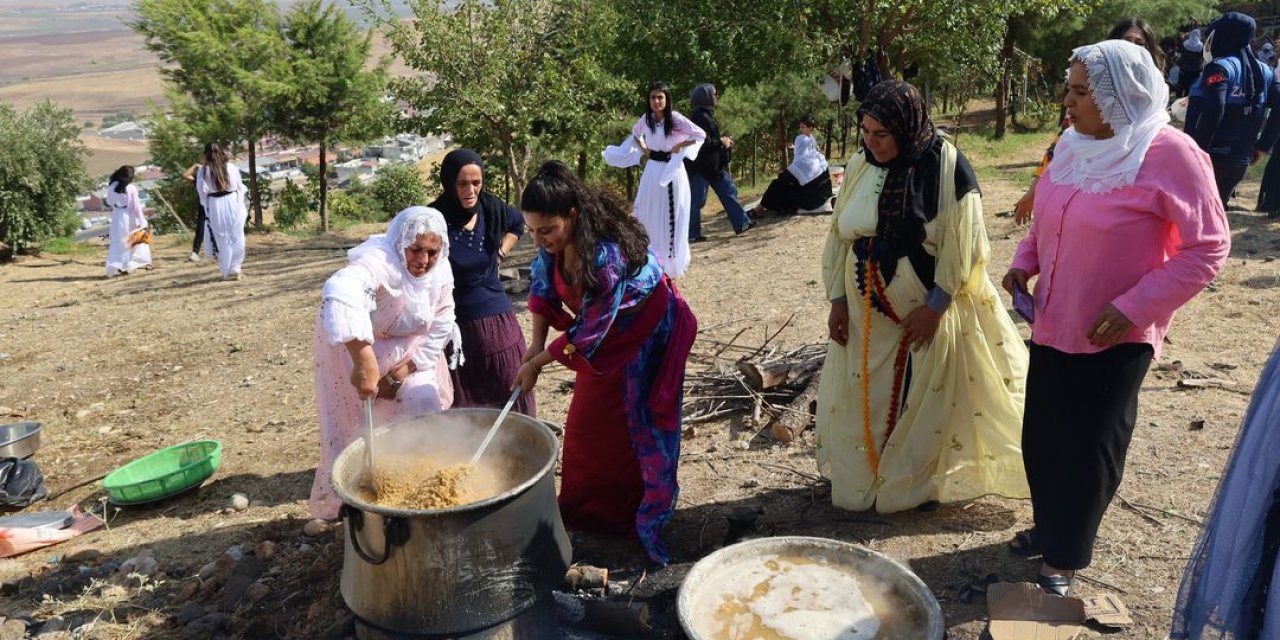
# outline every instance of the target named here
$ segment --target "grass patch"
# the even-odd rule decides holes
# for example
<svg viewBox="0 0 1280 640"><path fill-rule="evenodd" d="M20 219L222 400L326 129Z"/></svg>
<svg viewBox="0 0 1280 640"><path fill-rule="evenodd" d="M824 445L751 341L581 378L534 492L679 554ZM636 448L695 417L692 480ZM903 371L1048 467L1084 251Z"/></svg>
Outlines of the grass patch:
<svg viewBox="0 0 1280 640"><path fill-rule="evenodd" d="M1023 133L1008 132L1003 138L996 139L989 128L961 133L956 141L958 147L974 167L980 183L996 180L1005 180L1024 186L1030 185L1034 171L1047 147L1052 141L1056 132L1047 131Z"/></svg>
<svg viewBox="0 0 1280 640"><path fill-rule="evenodd" d="M84 256L93 255L98 252L98 248L93 246L77 242L73 239L69 237L52 238L46 242L40 247L40 252L58 255L73 256Z"/></svg>

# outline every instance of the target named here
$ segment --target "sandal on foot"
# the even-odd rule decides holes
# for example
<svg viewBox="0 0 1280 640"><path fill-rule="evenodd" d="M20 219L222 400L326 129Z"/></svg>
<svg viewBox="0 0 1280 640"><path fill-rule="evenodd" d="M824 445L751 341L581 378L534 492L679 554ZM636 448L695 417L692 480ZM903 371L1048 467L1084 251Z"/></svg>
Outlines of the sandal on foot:
<svg viewBox="0 0 1280 640"><path fill-rule="evenodd" d="M1073 583L1073 576L1063 575L1046 575L1042 574L1037 577L1036 584L1044 590L1047 594L1068 597L1070 593Z"/></svg>
<svg viewBox="0 0 1280 640"><path fill-rule="evenodd" d="M1041 555L1040 540L1034 528L1030 528L1025 530L1018 532L1008 544L1009 550L1016 555L1027 558Z"/></svg>

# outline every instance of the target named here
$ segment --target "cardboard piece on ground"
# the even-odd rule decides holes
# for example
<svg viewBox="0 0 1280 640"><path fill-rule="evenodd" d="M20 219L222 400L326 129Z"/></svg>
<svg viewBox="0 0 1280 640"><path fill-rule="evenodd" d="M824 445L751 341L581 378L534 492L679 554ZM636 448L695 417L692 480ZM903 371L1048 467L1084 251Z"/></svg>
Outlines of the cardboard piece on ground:
<svg viewBox="0 0 1280 640"><path fill-rule="evenodd" d="M1107 594L1082 599L1073 597L1064 598L1047 594L1035 584L1023 582L1019 583L994 583L987 588L988 609L990 618L989 631L992 640L1074 640L1085 636L1090 631L1084 624L1089 621L1116 628L1133 622L1127 610L1117 597Z"/></svg>

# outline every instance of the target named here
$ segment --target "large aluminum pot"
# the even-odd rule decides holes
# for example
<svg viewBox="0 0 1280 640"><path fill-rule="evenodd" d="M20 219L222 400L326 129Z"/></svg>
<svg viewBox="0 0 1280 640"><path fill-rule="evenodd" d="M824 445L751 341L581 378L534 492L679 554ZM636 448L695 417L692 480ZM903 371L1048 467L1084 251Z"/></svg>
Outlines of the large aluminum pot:
<svg viewBox="0 0 1280 640"><path fill-rule="evenodd" d="M517 485L509 490L479 502L434 510L401 510L377 506L364 501L357 489L364 478L365 440L354 441L335 460L332 486L343 503L342 516L346 530L341 589L344 600L363 625L383 634L432 637L554 638L546 630L496 633L495 628L513 628L516 617L544 619L552 608L551 589L562 581L572 554L556 503L552 471L558 455L558 442L545 423L511 412L484 456L499 458ZM473 452L499 413L491 409L461 409L388 425L375 432L374 454L412 455L418 446L423 453L435 451L446 439Z"/></svg>
<svg viewBox="0 0 1280 640"><path fill-rule="evenodd" d="M722 621L715 617L731 593L740 592L743 588L758 596L779 567L768 562L787 557L795 565L820 565L830 567L854 578L860 590L880 618L881 626L874 636L878 639L905 640L943 640L945 633L944 619L939 604L926 585L909 569L891 558L856 544L816 537L782 536L748 540L722 549L700 560L686 576L679 590L677 605L679 620L690 640L717 640ZM812 613L795 609L794 614L811 620L824 616L824 612L815 608Z"/></svg>

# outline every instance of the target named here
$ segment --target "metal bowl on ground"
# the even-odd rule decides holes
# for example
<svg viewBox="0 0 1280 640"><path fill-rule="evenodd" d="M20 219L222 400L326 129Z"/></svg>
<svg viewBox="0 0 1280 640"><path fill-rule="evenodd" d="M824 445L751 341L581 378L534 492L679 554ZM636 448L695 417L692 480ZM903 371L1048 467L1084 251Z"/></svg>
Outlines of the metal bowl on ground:
<svg viewBox="0 0 1280 640"><path fill-rule="evenodd" d="M572 552L556 505L553 471L560 447L548 426L527 416L510 413L473 473L499 467L505 480L496 494L468 503L433 509L399 509L372 503L366 493L365 442L363 437L347 446L333 463L332 486L343 503L341 514L345 528L341 594L357 620L357 638L449 638L455 640L541 640L560 637L551 592L564 578ZM375 464L380 478L401 468L392 460L425 461L468 460L500 412L493 409L459 409L403 421L377 428L374 437Z"/></svg>
<svg viewBox="0 0 1280 640"><path fill-rule="evenodd" d="M893 559L858 545L824 538L785 536L747 540L720 550L702 559L689 571L680 588L677 603L679 621L690 640L726 640L767 637L784 639L820 637L832 640L943 640L945 633L944 618L936 598L914 573Z"/></svg>
<svg viewBox="0 0 1280 640"><path fill-rule="evenodd" d="M28 458L39 449L42 427L40 423L27 421L0 425L0 457Z"/></svg>

